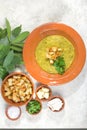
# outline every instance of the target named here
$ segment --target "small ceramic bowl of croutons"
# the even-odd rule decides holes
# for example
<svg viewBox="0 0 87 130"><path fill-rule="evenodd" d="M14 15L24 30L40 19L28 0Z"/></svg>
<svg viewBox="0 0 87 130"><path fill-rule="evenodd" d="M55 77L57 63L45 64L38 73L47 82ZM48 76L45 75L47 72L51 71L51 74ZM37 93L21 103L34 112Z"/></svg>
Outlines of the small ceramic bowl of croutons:
<svg viewBox="0 0 87 130"><path fill-rule="evenodd" d="M15 72L10 74L3 80L2 84L1 91L2 96L7 103L14 106L21 106L25 104L27 104L27 101L28 103L30 99L31 101L34 91L34 87L33 83L28 75L25 74L20 72Z"/></svg>
<svg viewBox="0 0 87 130"><path fill-rule="evenodd" d="M48 101L52 95L52 90L51 89L48 85L42 84L40 85L36 88L36 98L42 101Z"/></svg>

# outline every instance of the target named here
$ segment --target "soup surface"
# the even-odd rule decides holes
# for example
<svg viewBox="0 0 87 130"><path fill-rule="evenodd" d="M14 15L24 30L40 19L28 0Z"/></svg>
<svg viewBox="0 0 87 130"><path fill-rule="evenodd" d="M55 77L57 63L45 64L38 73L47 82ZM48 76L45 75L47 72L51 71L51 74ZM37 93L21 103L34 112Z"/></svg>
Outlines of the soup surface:
<svg viewBox="0 0 87 130"><path fill-rule="evenodd" d="M48 49L52 47L57 47L62 49L63 50L61 54L61 55L64 59L65 63L65 70L67 70L71 65L74 59L75 55L75 51L74 47L70 41L63 36L59 35L52 35L48 36L41 40L36 48L35 53L36 60L40 67L45 71L49 73L53 73L54 74L58 73L54 66L51 64L50 63L48 59L47 60L46 55L47 49Z"/></svg>

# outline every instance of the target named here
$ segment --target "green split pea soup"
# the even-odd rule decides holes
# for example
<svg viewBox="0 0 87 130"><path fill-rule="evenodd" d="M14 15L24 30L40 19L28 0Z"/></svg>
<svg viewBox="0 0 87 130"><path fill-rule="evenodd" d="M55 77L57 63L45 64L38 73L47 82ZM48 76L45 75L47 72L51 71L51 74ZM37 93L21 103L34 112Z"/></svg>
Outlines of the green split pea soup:
<svg viewBox="0 0 87 130"><path fill-rule="evenodd" d="M61 54L64 59L65 63L65 71L70 67L73 62L75 55L75 49L73 45L68 39L63 36L59 35L51 35L46 37L40 41L36 48L35 53L36 60L39 66L45 71L49 73L56 74L58 73L54 66L50 64L49 60L46 58L46 54L47 48L50 48L54 46L60 48L62 48L63 51L62 54Z"/></svg>

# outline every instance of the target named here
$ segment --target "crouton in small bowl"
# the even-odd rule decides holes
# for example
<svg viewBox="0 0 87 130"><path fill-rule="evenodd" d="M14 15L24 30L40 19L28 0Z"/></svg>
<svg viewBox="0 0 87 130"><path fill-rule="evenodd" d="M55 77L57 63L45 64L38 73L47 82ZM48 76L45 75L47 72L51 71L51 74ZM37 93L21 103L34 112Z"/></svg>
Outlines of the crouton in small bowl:
<svg viewBox="0 0 87 130"><path fill-rule="evenodd" d="M15 73L10 74L4 79L2 83L1 92L2 96L7 103L14 106L21 106L25 104L28 104L26 103L30 101L28 100L31 100L33 95L34 89L33 83L32 82L30 78L28 78L30 77L22 73L13 72Z"/></svg>

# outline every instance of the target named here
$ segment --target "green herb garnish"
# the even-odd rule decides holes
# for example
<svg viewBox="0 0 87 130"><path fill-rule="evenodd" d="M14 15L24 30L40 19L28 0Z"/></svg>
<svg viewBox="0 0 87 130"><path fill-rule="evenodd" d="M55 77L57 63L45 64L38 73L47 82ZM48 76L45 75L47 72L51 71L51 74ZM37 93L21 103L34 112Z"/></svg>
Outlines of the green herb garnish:
<svg viewBox="0 0 87 130"><path fill-rule="evenodd" d="M57 58L54 62L54 64L53 64L58 73L62 75L65 71L65 62L63 57L61 56L57 57Z"/></svg>
<svg viewBox="0 0 87 130"><path fill-rule="evenodd" d="M21 33L22 27L21 25L16 27L12 30L11 28L10 21L9 23L8 19L6 19L6 27L4 29L0 28L0 67L1 65L0 72L0 78L4 79L7 73L8 73L14 70L16 66L21 66L19 65L23 64L22 52L23 50L24 42L27 37L29 34L29 32L28 31L22 32Z"/></svg>
<svg viewBox="0 0 87 130"><path fill-rule="evenodd" d="M27 111L31 114L35 114L39 112L41 109L41 105L39 101L35 100L31 100L27 105L26 107Z"/></svg>

